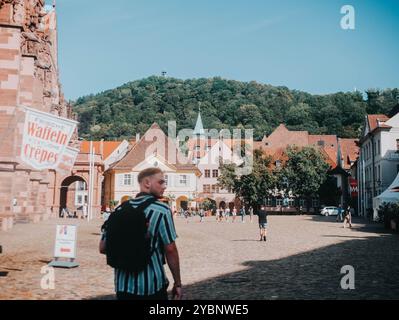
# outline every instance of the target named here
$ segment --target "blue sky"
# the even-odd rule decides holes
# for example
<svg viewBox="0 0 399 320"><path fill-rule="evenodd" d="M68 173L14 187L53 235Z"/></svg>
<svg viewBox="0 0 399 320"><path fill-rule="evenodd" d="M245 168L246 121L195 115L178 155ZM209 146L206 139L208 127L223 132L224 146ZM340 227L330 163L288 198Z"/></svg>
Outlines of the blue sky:
<svg viewBox="0 0 399 320"><path fill-rule="evenodd" d="M322 94L340 91L365 90L369 88L388 88L399 87L399 0L348 0L344 1L328 0L229 0L144 0L140 1L132 0L57 0L59 60L61 82L67 99L75 99L80 96L114 88L124 83L154 75L160 75L162 70L166 70L168 76L184 79L219 76L223 78L284 86L317 94ZM355 30L343 30L339 24L343 16L340 12L342 5L351 4L355 10Z"/></svg>

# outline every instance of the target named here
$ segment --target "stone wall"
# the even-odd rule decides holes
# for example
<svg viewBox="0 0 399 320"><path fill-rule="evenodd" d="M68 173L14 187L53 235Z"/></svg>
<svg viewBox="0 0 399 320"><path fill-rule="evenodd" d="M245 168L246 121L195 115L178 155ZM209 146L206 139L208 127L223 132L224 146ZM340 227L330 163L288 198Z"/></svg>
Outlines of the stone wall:
<svg viewBox="0 0 399 320"><path fill-rule="evenodd" d="M56 200L57 181L54 177L55 173L50 171L38 172L21 163L19 157L24 119L24 106L55 114L59 116L73 118L71 106L66 103L60 88L57 60L57 36L55 8L49 12L44 11L44 0L0 0L0 150L0 221L1 230L7 230L16 222L36 222L54 215L53 206ZM75 131L73 145L77 145L77 133Z"/></svg>

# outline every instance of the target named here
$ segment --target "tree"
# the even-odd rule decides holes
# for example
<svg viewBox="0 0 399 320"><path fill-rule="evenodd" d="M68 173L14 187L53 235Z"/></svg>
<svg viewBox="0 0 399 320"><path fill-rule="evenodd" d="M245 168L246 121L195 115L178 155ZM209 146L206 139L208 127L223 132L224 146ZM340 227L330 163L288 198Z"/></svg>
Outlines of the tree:
<svg viewBox="0 0 399 320"><path fill-rule="evenodd" d="M289 159L285 162L281 171L281 177L285 177L288 189L290 189L295 196L300 197L305 197L307 200L307 211L309 211L311 197L316 196L319 189L327 177L327 171L329 167L321 153L316 149L312 147L305 147L301 148L295 147L288 147L285 153Z"/></svg>
<svg viewBox="0 0 399 320"><path fill-rule="evenodd" d="M271 189L275 182L272 175L270 166L271 160L269 157L265 157L261 150L254 150L253 168L251 173L247 175L237 176L235 173L236 164L225 164L221 166L221 174L218 178L219 185L223 188L232 190L238 198L242 200L247 207L252 206L250 207L257 208L262 203L263 203L267 193Z"/></svg>
<svg viewBox="0 0 399 320"><path fill-rule="evenodd" d="M212 199L206 198L208 199L205 199L202 203L202 207L205 211L212 210L216 209L216 201Z"/></svg>
<svg viewBox="0 0 399 320"><path fill-rule="evenodd" d="M178 130L185 128L194 128L199 103L200 103L205 127L219 130L223 128L232 129L236 127L254 128L254 138L260 138L269 133L281 123L285 123L291 130L306 130L314 134L326 133L335 134L341 137L354 137L363 122L366 110L372 113L386 113L396 106L399 95L399 89L388 89L383 91L369 90L366 101L360 92L342 92L326 95L314 95L296 90L290 90L285 87L276 87L259 83L253 81L248 83L218 78L184 80L152 76L147 78L127 83L117 88L77 99L73 107L78 116L80 134L88 138L103 138L120 139L124 135L131 134L131 129L118 131L117 127L123 122L133 126L134 133L144 133L155 120L163 129L166 125L167 120L176 119ZM103 128L113 128L108 131L103 130L92 134L89 128L94 125L99 125Z"/></svg>
<svg viewBox="0 0 399 320"><path fill-rule="evenodd" d="M337 187L337 182L335 177L328 175L327 176L326 180L322 183L318 191L319 198L321 203L327 206L335 206L339 202L339 198L341 194L341 190Z"/></svg>
<svg viewBox="0 0 399 320"><path fill-rule="evenodd" d="M288 125L292 125L292 126L305 124L306 123L312 120L311 117L311 108L305 103L300 103L298 104L290 107L286 115L287 126Z"/></svg>

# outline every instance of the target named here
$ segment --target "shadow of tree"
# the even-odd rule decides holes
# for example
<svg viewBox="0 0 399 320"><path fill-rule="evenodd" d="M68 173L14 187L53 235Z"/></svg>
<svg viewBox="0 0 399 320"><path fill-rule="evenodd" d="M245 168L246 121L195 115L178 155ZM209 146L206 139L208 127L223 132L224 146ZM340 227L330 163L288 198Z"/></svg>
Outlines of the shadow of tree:
<svg viewBox="0 0 399 320"><path fill-rule="evenodd" d="M373 233L382 234L392 234L391 230L384 229L383 223L371 222L362 217L352 217L352 230L357 231ZM343 225L343 222L337 222L336 220L336 216L326 216L328 217L317 215L319 216L308 216L310 217L312 221L319 222L326 222L335 223L338 225Z"/></svg>
<svg viewBox="0 0 399 320"><path fill-rule="evenodd" d="M297 299L313 300L336 299L399 299L399 237L395 235L381 235L376 237L366 237L359 239L355 239L276 260L264 261L247 261L242 263L247 269L240 271L226 274L184 286L185 299L208 300L240 300ZM341 268L345 265L350 265L354 267L355 273L355 290L342 290L341 281L345 274L341 274ZM92 297L101 300L111 299L111 295Z"/></svg>

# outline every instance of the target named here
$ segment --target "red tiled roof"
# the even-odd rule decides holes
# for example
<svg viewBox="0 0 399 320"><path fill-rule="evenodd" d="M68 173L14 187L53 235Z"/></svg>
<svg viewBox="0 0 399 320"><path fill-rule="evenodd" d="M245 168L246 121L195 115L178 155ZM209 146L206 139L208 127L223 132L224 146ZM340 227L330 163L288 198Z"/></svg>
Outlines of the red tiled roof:
<svg viewBox="0 0 399 320"><path fill-rule="evenodd" d="M177 170L200 171L192 164L188 164L180 163L176 154L176 163L171 164L167 160L169 147L176 148L175 144L171 138L168 138L156 122L146 132L142 137L121 160L111 167L113 169L130 170L140 163L145 160L149 153L155 151L158 156L164 160L167 165L177 169ZM154 143L158 138L161 143Z"/></svg>
<svg viewBox="0 0 399 320"><path fill-rule="evenodd" d="M265 155L270 155L275 160L281 156L282 156L282 150L284 150L290 145L294 145L299 147L312 146L317 147L325 157L328 164L333 168L337 167L338 144L336 135L311 135L306 131L289 131L284 124L280 124L270 135L269 137L264 137L261 142L254 142L254 148L262 149Z"/></svg>
<svg viewBox="0 0 399 320"><path fill-rule="evenodd" d="M308 140L309 135L307 131L292 131L288 130L284 124L280 124L268 137L265 136L262 140L264 147L279 148L286 148L288 145L305 146L309 144L309 138Z"/></svg>
<svg viewBox="0 0 399 320"><path fill-rule="evenodd" d="M342 159L342 165L344 169L350 169L353 162L355 162L359 155L359 152L358 139L349 139L339 138L339 143L341 151Z"/></svg>
<svg viewBox="0 0 399 320"><path fill-rule="evenodd" d="M337 145L337 136L335 135L309 135L309 144L315 145L319 145L320 147L319 141L323 141L325 147L336 147Z"/></svg>
<svg viewBox="0 0 399 320"><path fill-rule="evenodd" d="M333 169L337 167L337 155L333 150L329 150L324 148L319 148L319 150L325 157L326 162L330 165L331 169Z"/></svg>
<svg viewBox="0 0 399 320"><path fill-rule="evenodd" d="M118 148L122 141L93 141L93 147L95 150L95 154L101 154L103 159L103 160L107 159L109 155L111 155L114 150ZM82 141L81 145L80 146L80 153L90 153L90 141Z"/></svg>
<svg viewBox="0 0 399 320"><path fill-rule="evenodd" d="M370 131L370 132L380 127L387 128L391 128L391 127L387 125L381 122L384 122L388 120L390 118L383 114L375 114L371 115L367 115L367 119Z"/></svg>

